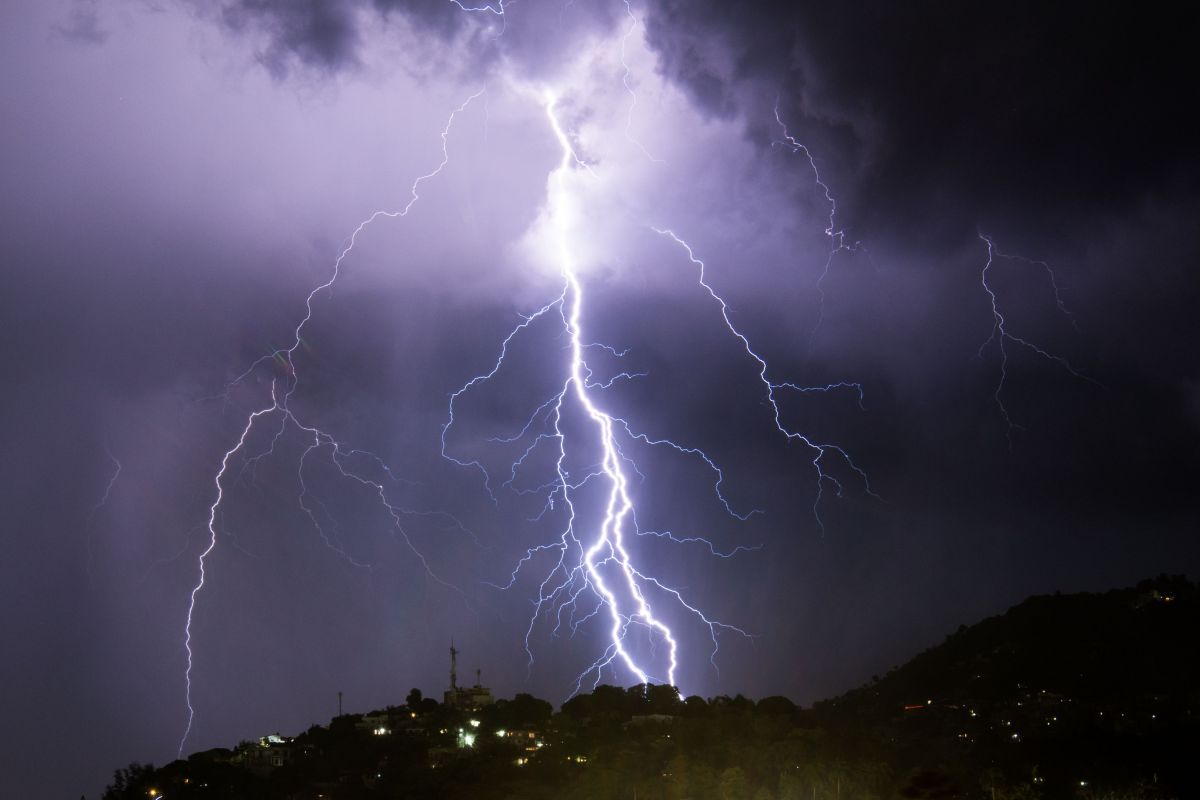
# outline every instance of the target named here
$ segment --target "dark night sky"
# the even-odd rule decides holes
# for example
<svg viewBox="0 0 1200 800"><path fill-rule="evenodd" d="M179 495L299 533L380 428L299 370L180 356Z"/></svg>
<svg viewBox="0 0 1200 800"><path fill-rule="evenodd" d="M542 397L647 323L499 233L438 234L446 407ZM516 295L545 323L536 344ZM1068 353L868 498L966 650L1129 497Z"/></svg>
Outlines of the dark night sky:
<svg viewBox="0 0 1200 800"><path fill-rule="evenodd" d="M1162 571L1200 575L1198 290L1195 89L1190 79L1196 27L1160 8L1108 9L1091 4L789 3L635 0L633 28L622 2L527 0L500 16L434 0L12 1L0 11L0 253L2 257L0 482L6 556L0 563L0 684L6 688L0 742L14 796L96 796L112 770L133 760L169 762L185 726L183 627L222 456L285 372L266 363L226 394L225 386L258 358L288 344L310 289L326 281L349 234L375 210L403 208L413 179L437 166L447 115L480 89L446 136L449 161L404 219L376 221L361 234L332 291L319 295L298 356L293 414L389 464L394 481L361 455L351 462L401 506L409 547L371 491L334 473L327 450L302 462L309 499L343 554L326 545L297 502L305 436L292 427L255 467L233 458L196 619L192 751L328 720L342 690L352 711L401 702L409 688L443 689L449 638L499 695L528 691L560 703L606 642L595 624L570 635L542 616L523 643L543 561L498 592L525 550L556 537L563 506L533 523L546 497L504 489L490 502L479 472L440 458L449 394L491 366L509 329L562 290L548 237L549 178L561 155L537 92L554 89L561 118L595 175L573 170L569 185L580 213L570 236L587 294L586 336L629 354L589 356L598 377L645 372L595 395L638 430L703 449L725 470L724 495L737 510L762 509L743 523L724 514L702 461L626 440L640 528L747 550L722 560L700 545L634 536L637 563L713 616L754 635L722 634L714 669L705 627L662 601L681 643L679 682L687 694L784 694L805 703L845 690L1030 593L1113 588ZM562 327L542 319L516 340L503 371L459 401L448 449L504 478L521 447L487 442L514 433L564 379ZM777 383L861 382L865 393L780 394L785 423L851 453L880 499L832 455L818 525L813 452L776 431L754 365L727 330L684 252L648 227L670 227L688 240ZM1003 254L987 274L1009 331L1070 362L1078 375L1010 340L1003 402L1017 427L1009 431L994 396L1002 370L981 273L988 256L983 231ZM826 275L828 204L804 155L782 145L775 106L837 200L836 224L859 249L835 254ZM548 479L548 451L537 451L512 486L532 490ZM589 465L588 428L575 416L576 466ZM250 453L267 449L278 420L251 432ZM633 683L629 672L607 670L605 682Z"/></svg>

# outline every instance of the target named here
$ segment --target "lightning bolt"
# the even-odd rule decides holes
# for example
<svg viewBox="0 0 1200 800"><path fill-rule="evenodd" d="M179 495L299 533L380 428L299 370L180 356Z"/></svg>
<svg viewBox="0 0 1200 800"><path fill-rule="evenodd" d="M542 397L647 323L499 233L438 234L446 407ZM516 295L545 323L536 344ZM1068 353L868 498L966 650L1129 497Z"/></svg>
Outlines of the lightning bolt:
<svg viewBox="0 0 1200 800"><path fill-rule="evenodd" d="M450 4L465 12L475 16L492 15L500 20L500 31L495 35L497 39L507 31L507 4L511 4L515 0L489 0L480 4L474 4L458 0L447 0Z"/></svg>
<svg viewBox="0 0 1200 800"><path fill-rule="evenodd" d="M505 16L506 11L505 4L505 0L498 0L494 3L488 2L478 5L474 5L465 3L460 0L448 0L449 3L456 6L463 11L473 13L486 13L501 17Z"/></svg>
<svg viewBox="0 0 1200 800"><path fill-rule="evenodd" d="M559 94L547 91L541 98L545 118L562 155L547 178L545 209L560 279L557 295L519 319L502 340L494 362L450 393L440 435L442 458L479 474L488 497L498 506L505 491L545 500L534 520L555 519L557 535L524 551L498 589L512 589L525 572L547 565L536 577L537 590L523 640L531 667L534 659L531 640L540 621L572 636L585 626L600 627L604 645L573 682L577 694L590 678L598 685L606 671L629 674L638 682L678 685L682 640L670 623L680 618L705 626L712 644L709 660L715 670L723 634L753 635L712 616L683 591L651 573L636 557L639 538L702 548L715 558L732 558L758 546L719 547L706 538L640 527L633 485L642 475L631 455L636 447L661 448L700 463L711 472L713 493L730 516L745 521L760 510L740 510L725 496L723 468L705 450L646 432L609 410L604 393L618 382L638 380L645 373L623 370L601 374L588 359L600 351L620 361L627 352L588 337L588 289L571 234L584 215L572 183L583 173L596 177L593 167L580 156L559 116ZM187 723L179 743L180 756L193 728L194 618L220 534L217 522L230 489L273 454L285 436L300 436L304 446L296 464L297 504L327 549L353 567L371 573L371 566L344 547L333 516L307 484L306 465L323 458L345 479L375 496L392 520L392 529L431 579L462 593L439 575L405 530L406 518L441 514L402 508L392 501L388 486L399 480L378 455L346 445L329 433L296 417L289 404L300 386L298 356L317 301L333 288L362 234L380 218L404 219L419 200L422 185L440 174L449 162L448 138L456 118L483 92L476 92L450 114L441 132L441 161L411 183L409 200L396 210L377 210L360 222L334 260L329 278L310 291L290 344L263 355L226 385L225 397L268 366L280 374L270 384L269 401L250 411L212 479L214 495L207 519L208 540L198 558L198 577L190 592L184 632ZM878 500L868 475L843 446L818 439L787 421L780 399L792 394L846 393L864 408L864 386L851 380L813 386L780 379L735 320L728 303L709 280L706 262L674 227L650 228L684 254L727 330L756 368L755 393L767 402L776 432L803 453L815 479L812 515L823 533L822 508L829 492L841 497L850 483ZM457 455L452 437L460 400L487 385L503 371L518 340L547 332L565 342L560 360L546 366L556 384L516 432L491 437L488 442L520 450L503 474L493 475L482 456ZM1000 358L1000 378L993 396L1011 434L1016 425L1003 401L1010 345L1019 345L1090 381L1064 358L1012 333L988 278L995 259L1018 260L1045 269L1059 310L1070 317L1049 264L1000 253L982 232L988 255L979 280L992 305L993 329L978 354L995 342ZM782 138L773 144L803 156L826 207L824 233L829 245L816 286L820 300L814 333L824 320L826 298L824 285L838 256L861 249L839 223L837 200L809 147L792 136L776 102L773 114ZM622 0L628 22L620 37L621 82L628 97L623 134L650 161L660 162L631 132L638 101L627 49L640 23L630 0ZM506 0L446 0L461 11L507 30ZM527 472L550 450L550 473L527 488ZM251 454L259 426L269 424L267 447ZM441 515L465 534L471 534L450 515Z"/></svg>
<svg viewBox="0 0 1200 800"><path fill-rule="evenodd" d="M299 386L300 381L295 359L304 342L304 330L313 317L315 300L332 288L340 276L345 261L366 229L381 218L398 219L406 217L419 200L421 186L441 173L449 162L448 138L457 116L484 92L480 91L473 94L450 114L441 132L441 160L432 170L416 178L411 185L408 201L397 210L377 210L359 223L334 261L330 277L310 291L305 300L305 313L295 328L291 345L260 357L225 387L225 398L266 364L283 372L284 386L280 389L278 377L271 382L270 404L249 413L235 444L225 452L214 478L215 499L210 507L207 524L208 542L198 558L198 577L190 592L184 629L186 725L177 750L180 757L194 724L195 708L192 700L194 663L193 624L197 603L208 577L208 560L216 547L218 539L217 519L227 492L226 479L233 458L240 455L245 459L241 473L275 452L276 446L291 428L308 437L308 444L297 462L297 476L301 490L298 497L299 508L307 515L325 546L353 566L370 571L370 565L351 556L335 538L331 538L308 502L309 490L304 477L304 468L310 455L323 450L328 451L330 462L342 477L356 483L376 495L393 522L393 529L431 578L465 597L459 589L438 575L408 535L403 518L410 515L428 516L432 513L401 508L390 501L384 481L371 479L348 463L355 458L368 460L389 479L395 478L383 460L368 451L348 448L327 432L301 422L289 408L289 402ZM246 453L248 441L258 422L266 417L277 417L278 423L267 449L251 456ZM466 530L453 519L459 529Z"/></svg>
<svg viewBox="0 0 1200 800"><path fill-rule="evenodd" d="M596 379L585 354L597 348L619 358L626 352L590 340L585 333L586 290L574 260L569 231L579 213L570 186L571 175L588 167L575 151L556 113L557 97L551 93L545 98L544 113L561 151L561 160L548 179L547 202L562 283L561 293L521 320L505 337L491 369L468 380L450 396L448 416L442 430L443 455L452 462L479 470L494 502L497 488L511 488L522 465L545 442L555 446L553 478L533 491L546 493L546 504L538 518L559 510L565 518L557 540L530 548L519 560L502 589L510 588L536 557L551 553L553 564L541 579L525 637L526 652L533 663L531 637L538 619L544 614L555 618L554 635L566 624L573 634L587 621L600 618L608 642L603 652L576 678L575 693L591 674L597 683L606 668L619 664L641 684L654 680L676 685L680 642L655 605L660 601L672 602L707 627L714 646L710 658L714 665L721 632L749 633L708 616L679 591L638 567L630 550L631 536L648 536L707 547L714 556L729 557L749 547L740 547L726 553L700 537L677 537L669 532L642 531L637 524L629 473L637 469L622 450L622 440L670 448L703 461L713 471L715 492L728 511L745 520L754 511L737 515L721 493L722 471L704 451L635 431L628 421L605 410L597 394L617 381L637 378L639 373L622 372L605 381ZM566 359L559 391L536 408L518 434L491 439L500 443L528 442L502 486L497 487L481 460L455 458L446 439L455 421L455 403L466 393L484 384L501 372L515 339L536 327L549 325L567 337ZM598 462L577 474L568 464L568 436L563 423L574 415L586 422ZM652 647L666 646L657 668L634 651L629 639L634 630L646 632ZM600 487L602 508L592 517L580 510L580 492L591 483Z"/></svg>
<svg viewBox="0 0 1200 800"><path fill-rule="evenodd" d="M224 488L222 482L229 465L230 458L243 448L256 420L260 417L279 409L274 380L271 387L271 405L250 413L235 445L226 452L221 460L219 469L214 478L216 497L210 508L207 526L209 537L208 543L198 558L199 577L190 593L185 625L184 645L187 663L185 673L186 692L185 696L188 710L187 724L178 746L178 755L182 756L183 749L194 722L195 712L192 702L192 676L194 657L192 645L192 624L198 596L205 585L207 576L206 561L215 548L217 541L216 518L224 496Z"/></svg>
<svg viewBox="0 0 1200 800"><path fill-rule="evenodd" d="M769 366L765 359L753 349L747 336L738 329L731 319L727 303L706 280L706 264L695 255L692 246L670 229L652 228L655 232L670 239L684 250L690 262L698 268L699 283L718 305L723 322L729 331L742 345L745 352L759 367L758 376L772 411L775 428L789 440L801 443L812 453L811 463L816 473L818 490L813 505L813 513L822 531L824 527L819 510L826 483L832 485L837 496L842 496L844 489L842 482L825 468L825 460L831 453L847 467L861 482L867 494L877 499L882 499L872 490L867 473L857 465L846 450L835 444L819 443L808 436L785 425L775 392L786 390L808 393L815 392L826 393L845 388L854 391L862 408L863 389L860 383L840 382L822 386L802 386L789 382L773 383L768 376Z"/></svg>
<svg viewBox="0 0 1200 800"><path fill-rule="evenodd" d="M777 98L774 110L775 120L782 132L783 141L772 143L789 147L793 153L802 153L812 171L815 186L819 189L828 207L827 223L824 233L829 240L830 246L821 274L816 282L819 298L819 305L817 319L813 328L814 335L819 328L824 318L826 296L824 290L824 283L828 276L835 257L842 252L857 252L862 244L857 241L848 244L845 231L837 223L837 201L830 188L823 179L815 159L807 145L793 137L781 116Z"/></svg>
<svg viewBox="0 0 1200 800"><path fill-rule="evenodd" d="M84 532L86 547L86 557L85 564L90 585L92 578L93 544L92 530L95 516L107 505L113 489L123 469L121 462L115 457L109 449L105 446L105 453L113 468L112 472L100 498L90 509L86 519Z"/></svg>
<svg viewBox="0 0 1200 800"><path fill-rule="evenodd" d="M638 103L638 97L632 85L632 71L627 59L628 42L637 29L639 22L633 11L630 0L623 0L629 24L620 41L620 62L623 68L622 83L630 97L630 103L627 110L624 132L625 138L639 149L648 160L662 164L662 160L652 155L641 141L632 135L631 131L634 113Z"/></svg>
<svg viewBox="0 0 1200 800"><path fill-rule="evenodd" d="M680 590L646 571L634 558L636 536L704 547L713 557L730 558L755 546L720 549L707 539L639 528L631 484L641 473L624 448L634 444L666 449L700 462L712 473L714 494L729 514L744 521L759 510L737 511L723 493L724 471L704 450L646 433L605 408L602 394L618 381L635 380L643 373L620 371L606 379L597 376L586 356L598 350L620 359L625 353L586 336L587 292L574 253L571 231L582 215L571 182L580 173L597 174L578 154L557 114L558 95L548 92L541 98L546 119L562 154L547 180L546 209L562 285L557 295L519 321L504 338L492 367L469 379L449 396L446 420L441 429L441 455L450 462L479 471L489 498L498 505L501 490L544 496L545 504L535 519L557 514L562 520L557 539L528 549L517 561L504 588L510 588L534 561L548 555L552 566L541 576L525 636L525 647L532 666L531 637L539 618L553 618L555 636L565 627L574 635L585 623L599 624L607 641L601 652L575 679L576 693L591 676L598 684L606 670L624 669L640 683L661 682L677 686L681 646L665 612L687 615L706 627L713 646L708 658L715 670L722 633L752 634L710 616ZM327 548L355 567L370 571L370 564L353 558L336 534L336 522L305 483L305 465L315 457L327 458L339 475L376 495L405 545L430 576L449 588L404 531L404 517L414 513L391 502L386 483L396 479L381 458L340 443L334 436L297 418L289 404L300 384L297 357L318 299L333 287L363 232L380 218L405 218L420 198L420 187L449 164L448 137L457 115L481 95L479 91L452 112L441 133L442 159L435 168L412 182L408 203L396 210L378 210L359 223L335 259L329 279L310 290L290 345L262 355L226 386L225 397L266 366L283 374L271 381L270 402L250 411L234 444L224 453L213 479L214 497L207 520L208 541L198 558L198 578L190 593L184 633L187 723L179 744L180 756L193 728L194 617L219 537L217 520L231 485L233 464L241 458L241 478L272 454L284 436L302 434L305 445L297 463L298 504ZM506 479L498 483L480 458L455 455L450 439L458 401L499 375L516 340L548 327L567 340L556 393L541 403L516 435L492 437L493 443L523 446ZM726 327L758 367L758 377L780 434L806 448L818 485L812 511L823 531L820 508L829 486L840 496L845 488L836 473L844 468L874 497L867 475L841 446L819 442L786 424L777 398L781 392L853 392L863 406L863 386L849 381L811 387L772 379L768 365L733 322L727 304L707 281L704 262L696 256L690 244L669 228L652 229L681 247L698 271L700 284L717 306ZM804 153L830 209L826 229L830 250L818 289L837 253L856 249L836 225L837 204L808 149L790 136L776 109L776 118L792 151ZM648 157L656 161L630 131L638 100L625 50L639 23L628 0L623 0L629 24L621 38L622 83L630 98L624 133ZM552 476L534 489L517 488L518 474L537 450L552 447ZM506 17L504 0L479 4L447 0L465 13ZM258 425L274 419L267 448L252 454L248 451ZM571 459L577 438L590 460L580 468Z"/></svg>
<svg viewBox="0 0 1200 800"><path fill-rule="evenodd" d="M989 282L989 274L998 259L1017 261L1041 267L1046 273L1052 289L1056 306L1078 331L1075 320L1064 303L1056 275L1047 262L1029 259L1022 256L1005 254L996 248L992 238L982 232L978 232L978 238L986 244L987 254L986 261L980 272L980 283L989 300L993 324L990 334L976 352L980 359L989 345L995 344L999 357L999 379L993 394L993 398L1006 425L1006 437L1010 450L1013 444L1013 431L1023 427L1014 421L1003 399L1003 394L1008 377L1009 357L1008 345L1016 345L1032 352L1038 356L1057 365L1076 378L1100 386L1098 382L1080 371L1064 357L1050 352L1039 345L1010 331L995 291Z"/></svg>

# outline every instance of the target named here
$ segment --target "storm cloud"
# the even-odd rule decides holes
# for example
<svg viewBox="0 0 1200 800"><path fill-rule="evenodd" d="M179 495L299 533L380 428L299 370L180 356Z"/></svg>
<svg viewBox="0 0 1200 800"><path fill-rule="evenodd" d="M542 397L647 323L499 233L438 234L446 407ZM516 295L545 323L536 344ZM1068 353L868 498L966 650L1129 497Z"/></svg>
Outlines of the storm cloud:
<svg viewBox="0 0 1200 800"><path fill-rule="evenodd" d="M195 727L188 750L326 721L341 690L355 711L398 701L413 685L437 693L450 636L498 694L528 691L561 702L604 641L594 630L568 636L543 617L524 648L537 572L510 573L525 553L557 534L538 489L551 460L508 441L561 381L563 336L551 314L513 342L504 371L457 402L448 451L499 476L494 503L478 470L441 457L449 395L492 367L512 327L561 292L546 182L562 155L545 113L550 94L585 168L570 172L572 249L588 287L587 324L598 381L620 374L603 401L640 430L702 448L725 470L721 493L748 521L726 515L704 462L629 440L642 529L710 539L715 548L646 535L637 555L711 614L755 636L722 635L714 670L703 625L670 611L688 645L680 679L689 693L786 694L806 703L856 685L955 629L1035 592L1106 588L1162 571L1197 571L1195 478L1200 450L1195 130L1186 57L1195 31L1163 9L1141 15L1117 8L863 3L525 2L468 11L451 2L229 0L223 3L32 3L7 12L0 171L4 406L0 493L6 515L0 634L10 647L0 680L18 687L2 741L27 767L16 780L27 793L95 792L111 770L132 760L171 760L184 722L182 624L222 457L289 371L265 356L291 344L307 301L365 218L406 207L414 180L447 159L404 218L382 218L362 231L332 290L317 293L297 357L296 417L380 458L351 461L407 510L402 534L370 490L343 478L294 426L268 458L235 462L196 626ZM653 228L670 228L689 241L775 382L863 387L780 394L783 422L851 454L871 484L831 454L828 480L816 481L812 450L778 434L757 371L685 252ZM990 289L1008 330L1055 358L1010 340L1004 386ZM254 430L247 453L269 452L275 424Z"/></svg>

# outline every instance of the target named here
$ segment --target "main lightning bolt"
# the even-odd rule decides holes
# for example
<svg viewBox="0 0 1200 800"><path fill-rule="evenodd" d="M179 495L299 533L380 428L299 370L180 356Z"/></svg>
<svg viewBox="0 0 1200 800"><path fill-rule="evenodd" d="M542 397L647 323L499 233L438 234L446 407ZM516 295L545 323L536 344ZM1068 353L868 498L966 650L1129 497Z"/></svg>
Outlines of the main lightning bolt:
<svg viewBox="0 0 1200 800"><path fill-rule="evenodd" d="M747 547L722 552L706 539L639 530L630 489L629 471L637 468L620 448L623 440L664 447L701 459L715 474L714 490L727 511L742 520L757 511L736 512L722 493L723 472L710 456L701 450L634 430L630 423L606 410L596 394L617 380L638 377L625 371L606 381L596 380L585 356L589 348L600 348L619 358L625 353L591 341L584 335L585 287L573 259L570 232L579 215L568 182L574 171L584 167L556 113L556 97L548 97L544 112L562 152L558 168L550 175L547 200L563 285L559 295L520 321L503 340L498 357L489 370L472 378L450 396L448 419L442 429L443 454L456 463L480 470L493 501L497 487L480 459L459 460L447 450L447 435L455 422L455 403L467 392L493 378L502 369L515 339L535 326L557 318L569 342L565 377L556 394L538 406L518 434L490 440L502 443L528 442L501 488L512 486L519 470L534 451L548 441L556 444L554 479L532 491L547 491L546 505L535 520L561 506L565 521L558 540L528 549L500 589L514 586L520 572L538 556L555 553L552 569L541 579L526 635L526 648L532 662L530 635L543 612L556 618L555 634L566 624L573 633L585 622L599 616L605 620L607 644L603 652L576 680L576 692L589 674L598 681L604 669L619 663L641 683L659 677L674 685L679 662L679 640L655 608L651 598L668 599L707 625L714 646L709 660L715 663L720 631L746 632L710 618L678 591L636 566L629 546L630 536L654 536L680 543L702 543L713 555L728 557ZM776 394L782 391L809 392L852 391L862 404L862 385L848 381L813 387L771 380L768 365L732 321L727 304L706 279L705 266L685 240L668 228L653 229L682 247L699 272L699 283L717 305L725 326L759 367L758 375L780 434L807 447L818 485L813 509L820 526L819 508L828 485L840 496L845 486L827 463L836 458L875 498L867 475L841 446L817 441L785 424ZM567 444L563 418L576 407L590 425L598 463L576 475L567 466ZM628 640L634 628L647 631L651 643L665 644L665 671L657 672L633 651ZM603 509L596 519L584 519L576 502L579 490L597 481L605 487Z"/></svg>
<svg viewBox="0 0 1200 800"><path fill-rule="evenodd" d="M714 555L729 557L746 546L724 554L705 539L638 529L628 471L637 469L622 450L621 439L666 447L702 460L714 474L714 491L727 510L745 520L753 511L737 515L720 491L724 475L714 461L701 450L635 431L629 422L604 409L597 394L618 380L637 378L639 373L622 372L603 382L595 378L585 354L597 348L619 358L625 353L587 338L584 327L586 292L572 252L570 230L579 217L569 183L578 170L591 171L578 155L556 113L557 99L552 93L545 98L545 117L561 149L561 160L548 179L547 206L562 283L561 293L516 324L501 344L499 357L488 371L472 378L450 396L448 418L442 429L443 455L456 463L479 470L494 501L496 488L484 465L477 458L466 462L448 451L447 436L455 422L455 403L467 392L493 378L502 369L515 339L536 325L551 322L567 337L565 373L557 393L537 407L522 429L514 436L492 438L494 442L512 443L530 439L503 486L511 488L519 468L542 443L553 442L556 448L552 480L534 490L546 492L546 504L538 518L559 509L565 518L558 540L528 549L501 588L510 588L533 559L543 553L554 554L553 565L541 580L524 642L532 664L530 637L543 612L556 618L555 635L565 623L573 633L591 619L601 618L608 642L602 653L577 677L575 691L592 674L597 683L605 669L619 663L639 682L662 681L675 686L679 661L679 640L654 605L658 599L669 601L693 616L710 631L714 667L720 631L746 632L709 617L679 591L639 568L630 549L630 536L650 536L682 543L702 543ZM597 463L576 475L568 465L568 443L563 420L577 412L588 425ZM629 638L633 629L647 632L652 646L665 645L664 664L657 669L634 652ZM602 486L602 508L595 519L586 518L579 506L579 491L593 482Z"/></svg>
<svg viewBox="0 0 1200 800"><path fill-rule="evenodd" d="M723 492L724 472L705 451L642 432L604 407L602 393L617 381L639 378L641 373L624 371L603 380L594 376L587 354L599 349L618 359L626 354L585 336L586 287L573 252L571 232L583 216L571 187L581 170L597 176L577 152L557 113L558 96L545 95L544 113L562 153L548 180L546 211L562 282L559 294L520 320L506 335L490 368L468 380L449 396L447 417L441 431L442 456L456 464L478 470L491 501L498 503L501 489L521 495L544 494L545 503L533 522L556 512L565 518L556 540L529 548L499 588L511 588L536 559L551 558L551 567L540 579L524 645L532 665L531 636L540 617L554 619L553 636L565 627L574 635L584 623L599 619L607 643L599 656L576 678L576 693L590 674L598 684L605 669L621 666L640 683L656 679L676 684L681 644L657 605L666 602L707 625L713 646L709 659L715 669L721 631L747 632L709 617L678 590L640 568L631 549L632 537L655 537L681 544L701 544L714 556L725 558L756 547L739 546L726 553L705 538L639 529L631 488L631 474L642 475L622 448L624 442L664 448L699 459L713 473L715 495L729 514L744 521L758 510L736 511ZM449 443L459 400L499 375L518 339L549 327L567 340L563 377L556 393L539 405L516 434L492 437L489 442L521 447L505 478L493 477L480 456L458 457ZM699 283L716 304L724 324L758 368L758 378L780 434L806 448L817 481L812 513L823 531L820 506L830 486L839 497L845 488L839 474L851 474L869 496L876 497L866 474L843 447L815 440L785 423L779 393L851 392L863 406L863 386L849 380L815 387L772 379L768 364L733 321L727 304L706 279L704 263L684 239L668 228L652 229L682 247L699 274ZM787 146L806 155L817 185L829 206L825 233L831 244L819 285L824 310L823 282L837 254L858 249L837 225L837 203L808 148L792 137L775 109ZM626 51L638 23L629 0L623 0L629 23L620 38L621 82L630 98L624 122L624 136L652 161L657 161L630 132L637 101ZM519 472L544 447L553 447L553 477L533 488L515 488ZM571 439L595 454L583 469L568 467L568 419ZM580 501L584 487L600 488L601 509L593 511ZM631 642L633 631L645 632L651 649L650 661ZM587 423L581 435L575 418ZM653 653L660 644L666 651L661 657Z"/></svg>
<svg viewBox="0 0 1200 800"><path fill-rule="evenodd" d="M314 316L314 300L332 288L340 276L344 262L354 249L362 233L380 218L397 219L406 217L420 198L420 188L427 181L439 175L449 162L448 138L456 117L481 95L481 91L472 95L451 113L441 132L441 160L433 169L413 180L407 202L396 210L377 210L359 223L336 258L329 279L312 289L306 297L304 315L294 329L291 345L260 357L226 386L225 398L261 367L270 364L284 372L284 387L280 389L277 378L271 381L270 404L249 413L234 445L225 452L213 480L215 495L207 521L208 541L198 558L198 578L190 593L184 629L186 725L177 750L181 756L194 723L195 709L192 700L194 656L192 627L198 600L208 577L208 559L216 547L218 539L217 519L228 488L226 483L232 460L239 455L245 459L241 473L273 453L277 444L290 428L308 437L308 445L298 460L297 475L301 489L298 499L299 508L307 515L325 545L353 566L370 570L370 565L351 556L335 537L331 538L307 501L309 490L304 478L304 467L310 455L322 449L328 450L330 462L341 476L358 484L375 494L393 522L393 528L429 575L444 586L459 591L456 587L437 575L405 530L403 517L409 515L431 516L441 512L413 511L399 507L390 501L383 480L372 479L353 467L352 460L366 460L388 480L395 479L384 461L370 452L346 447L330 434L300 421L289 408L289 402L299 386L299 373L296 366L296 355L304 343L304 330ZM276 417L278 422L267 449L251 456L246 454L249 440L258 422L268 417ZM445 515L459 530L466 530L451 517Z"/></svg>
<svg viewBox="0 0 1200 800"><path fill-rule="evenodd" d="M639 624L656 633L668 644L667 683L673 686L678 662L678 645L669 627L655 616L643 590L644 582L666 589L656 581L650 581L633 566L624 538L633 510L621 453L615 439L618 421L601 409L588 391L591 372L585 364L582 325L584 291L573 262L568 234L569 206L565 185L569 169L578 161L568 138L555 114L555 99L550 97L546 105L547 117L563 152L559 168L551 178L551 203L557 206L555 218L561 268L565 286L564 294L566 326L570 339L570 376L557 404L555 431L560 443L560 454L556 464L556 471L568 511L567 531L574 528L576 511L567 474L563 467L566 456L561 429L556 422L561 418L562 400L570 390L592 422L602 453L601 470L610 487L604 515L598 531L582 556L588 582L603 599L609 615L611 646L603 658L592 666L597 672L618 657L642 684L650 681L650 673L635 660L625 645L626 632L631 624ZM602 566L613 566L628 598L619 599L601 571ZM677 592L668 589L681 601Z"/></svg>
<svg viewBox="0 0 1200 800"><path fill-rule="evenodd" d="M497 490L544 495L546 503L535 520L556 512L564 517L557 540L528 549L512 570L506 589L535 558L550 553L554 564L540 581L524 642L532 664L531 634L543 614L555 618L554 634L566 625L573 634L592 619L602 625L608 644L576 680L576 692L591 674L598 683L606 669L622 667L638 681L676 684L681 643L662 612L666 604L706 625L713 645L709 659L715 669L720 634L727 631L749 636L744 630L711 618L678 589L653 576L635 562L632 537L649 537L705 546L712 555L725 558L755 547L740 546L724 552L705 538L639 529L629 476L642 476L621 445L633 443L665 448L699 460L713 473L713 492L728 513L743 521L758 510L736 511L723 492L724 472L705 451L643 432L603 407L603 392L619 380L634 380L642 373L623 371L604 379L596 378L586 354L600 350L620 359L625 353L585 336L586 287L574 255L570 233L580 216L571 182L581 172L596 174L576 151L557 114L557 96L544 96L545 117L561 150L561 159L548 178L546 208L557 255L562 291L510 330L491 369L470 379L449 397L447 420L441 430L441 455L457 464L479 470L490 498L498 502ZM242 458L241 477L274 452L276 444L291 430L307 438L295 472L300 486L298 502L326 546L355 567L370 569L370 564L356 560L321 523L332 518L318 498L311 498L304 471L308 459L324 453L341 476L372 491L387 510L406 545L431 576L446 585L405 533L401 516L414 513L391 503L384 481L396 479L378 456L345 446L328 433L298 420L288 404L300 385L296 358L317 299L333 287L361 234L379 218L404 218L418 201L420 185L438 175L449 162L447 139L456 116L478 97L476 93L451 114L442 132L442 161L412 183L409 201L400 209L376 211L360 223L334 261L331 277L310 291L290 345L263 355L227 385L225 396L265 365L277 366L284 375L271 381L270 402L248 413L236 442L225 452L213 480L215 497L207 515L208 542L199 557L198 579L190 594L185 628L187 724L179 744L180 755L192 729L193 620L218 538L217 520L230 486L232 463ZM550 324L568 341L557 392L538 406L517 435L491 439L498 443L526 443L505 481L497 485L481 460L453 456L448 440L459 398L497 376L517 338ZM768 365L734 323L724 300L707 281L704 264L685 240L668 228L653 229L682 247L699 272L699 283L717 305L725 325L759 367L758 376L779 432L808 449L818 485L812 511L822 526L819 510L828 484L840 495L844 488L829 462L842 463L874 497L866 474L840 446L818 442L785 424L776 393L853 391L862 405L863 387L851 381L811 387L772 379ZM837 205L807 148L791 137L776 110L788 146L806 156L830 209L826 231L831 247L818 290L838 252L854 250L836 224ZM518 472L539 447L554 447L552 478L534 489L515 489ZM650 156L630 132L636 101L625 49L638 24L628 0L623 0L630 23L621 39L622 82L631 99L624 128L626 138ZM596 457L580 471L568 464L567 418L582 423L583 434L571 430ZM265 451L248 454L255 428L269 417L277 422ZM505 18L505 2L479 4L448 0L464 12ZM581 495L586 486L598 489L602 503L594 512ZM632 638L635 632L645 634L651 648L648 659ZM384 477L377 480L363 473L363 463Z"/></svg>

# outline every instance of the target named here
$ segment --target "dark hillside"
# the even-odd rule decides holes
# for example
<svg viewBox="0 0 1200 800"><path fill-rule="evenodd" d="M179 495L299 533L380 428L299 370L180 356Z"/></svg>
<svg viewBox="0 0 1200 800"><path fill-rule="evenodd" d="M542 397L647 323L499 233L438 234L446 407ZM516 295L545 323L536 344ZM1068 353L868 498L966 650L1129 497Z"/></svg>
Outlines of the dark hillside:
<svg viewBox="0 0 1200 800"><path fill-rule="evenodd" d="M1200 752L1200 592L1184 578L1161 577L1128 590L1030 598L1002 615L966 627L869 685L802 711L782 696L753 701L741 696L682 699L672 686L599 687L552 712L550 704L525 695L472 709L445 706L411 691L407 704L362 715L345 715L295 736L271 735L227 749L199 753L160 769L135 764L118 773L106 799L243 797L285 800L328 798L469 798L473 800L637 798L644 800L885 800L904 798L977 798L981 800L1178 800L1200 796L1194 761Z"/></svg>
<svg viewBox="0 0 1200 800"><path fill-rule="evenodd" d="M836 732L844 747L886 751L891 760L962 775L996 769L1008 775L1024 773L1039 785L1126 783L1143 779L1198 790L1191 763L1200 743L1200 592L1184 578L1162 576L1132 588L1099 593L1031 597L1002 615L962 628L942 642L871 684L815 706L813 712L820 725Z"/></svg>

